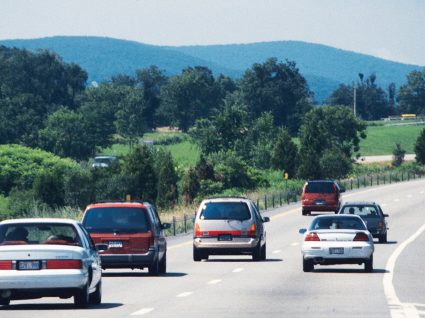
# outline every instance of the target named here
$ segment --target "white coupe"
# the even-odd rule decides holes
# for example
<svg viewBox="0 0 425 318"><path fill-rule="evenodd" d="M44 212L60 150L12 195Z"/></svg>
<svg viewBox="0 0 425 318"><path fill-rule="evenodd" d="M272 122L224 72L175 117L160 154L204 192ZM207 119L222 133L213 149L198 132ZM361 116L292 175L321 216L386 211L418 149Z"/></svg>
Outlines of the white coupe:
<svg viewBox="0 0 425 318"><path fill-rule="evenodd" d="M364 270L367 272L373 272L373 258L374 246L373 239L364 222L358 215L322 215L314 218L311 223L309 229L300 229L299 233L304 235L302 244L303 268L303 272L309 272L314 269L314 265L353 264L364 264Z"/></svg>
<svg viewBox="0 0 425 318"><path fill-rule="evenodd" d="M67 298L74 297L74 304L78 307L85 307L89 304L97 304L101 303L102 290L101 285L101 262L97 250L103 250L107 248L101 244L95 246L82 225L74 220L41 218L39 219L29 219L9 220L0 222L0 305L9 305L11 300L26 299L32 299L44 297L54 297Z"/></svg>

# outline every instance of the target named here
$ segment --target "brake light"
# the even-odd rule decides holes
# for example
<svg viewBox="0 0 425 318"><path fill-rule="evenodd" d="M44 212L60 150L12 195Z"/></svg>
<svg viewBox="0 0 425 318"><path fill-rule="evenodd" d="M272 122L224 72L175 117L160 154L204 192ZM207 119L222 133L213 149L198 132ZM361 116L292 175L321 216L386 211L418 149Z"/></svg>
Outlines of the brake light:
<svg viewBox="0 0 425 318"><path fill-rule="evenodd" d="M62 260L47 260L46 265L46 269L82 269L82 262L81 260L69 259L66 259Z"/></svg>
<svg viewBox="0 0 425 318"><path fill-rule="evenodd" d="M150 242L150 247L154 247L155 245L155 240L154 235L152 231L148 231L149 235L150 234L149 238Z"/></svg>
<svg viewBox="0 0 425 318"><path fill-rule="evenodd" d="M249 234L249 236L254 236L255 238L256 234L256 227L254 223L252 225L251 223Z"/></svg>
<svg viewBox="0 0 425 318"><path fill-rule="evenodd" d="M381 221L378 223L378 225L379 227L384 228L385 228L385 223Z"/></svg>
<svg viewBox="0 0 425 318"><path fill-rule="evenodd" d="M307 241L320 241L320 239L318 235L316 234L318 233L312 232L308 234L307 234L304 240Z"/></svg>
<svg viewBox="0 0 425 318"><path fill-rule="evenodd" d="M7 260L5 261L0 261L0 270L11 270L13 269L12 262L12 261Z"/></svg>
<svg viewBox="0 0 425 318"><path fill-rule="evenodd" d="M362 232L360 232L356 234L353 240L354 241L369 241L369 237L364 233Z"/></svg>
<svg viewBox="0 0 425 318"><path fill-rule="evenodd" d="M203 234L198 223L196 223L195 226L195 235L196 237L203 236Z"/></svg>

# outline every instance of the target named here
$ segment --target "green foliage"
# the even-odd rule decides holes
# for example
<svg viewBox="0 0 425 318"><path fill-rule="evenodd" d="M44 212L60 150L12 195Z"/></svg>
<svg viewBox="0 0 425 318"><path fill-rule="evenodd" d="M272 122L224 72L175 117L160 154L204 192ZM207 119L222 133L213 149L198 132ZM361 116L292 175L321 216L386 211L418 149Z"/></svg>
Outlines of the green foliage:
<svg viewBox="0 0 425 318"><path fill-rule="evenodd" d="M392 165L396 167L401 166L404 160L404 157L406 152L405 150L401 148L400 144L396 144L396 146L393 151L393 156Z"/></svg>
<svg viewBox="0 0 425 318"><path fill-rule="evenodd" d="M177 185L178 177L176 172L174 163L170 152L159 150L155 155L155 168L157 175L158 182L157 185L157 193L158 193L156 201L157 205L162 208L167 208L172 206L176 204L178 197Z"/></svg>
<svg viewBox="0 0 425 318"><path fill-rule="evenodd" d="M286 128L280 128L278 132L277 138L273 150L271 159L272 167L275 169L281 170L287 172L290 178L294 178L297 170L298 158L298 149L288 132Z"/></svg>
<svg viewBox="0 0 425 318"><path fill-rule="evenodd" d="M64 203L66 206L83 208L91 202L93 201L95 190L95 185L93 181L93 176L91 171L87 168L85 169L75 170L66 172L64 178ZM96 169L92 171L95 173ZM108 170L107 168L102 170Z"/></svg>
<svg viewBox="0 0 425 318"><path fill-rule="evenodd" d="M420 71L412 71L407 77L407 83L401 86L398 93L399 106L398 109L400 113L404 113L425 114L425 69Z"/></svg>
<svg viewBox="0 0 425 318"><path fill-rule="evenodd" d="M27 217L35 209L45 206L41 201L37 199L35 194L32 189L23 189L16 187L10 191L8 198L8 206L7 208L8 212L8 216L15 218L20 217Z"/></svg>
<svg viewBox="0 0 425 318"><path fill-rule="evenodd" d="M320 170L323 176L327 178L334 179L339 179L347 176L350 171L352 166L351 159L346 156L341 150L335 148L331 149L326 149L320 159Z"/></svg>
<svg viewBox="0 0 425 318"><path fill-rule="evenodd" d="M421 133L420 134L417 138L416 140L415 147L416 161L421 164L425 164L425 129L422 129Z"/></svg>
<svg viewBox="0 0 425 318"><path fill-rule="evenodd" d="M183 176L182 181L182 192L184 199L185 204L187 205L193 202L196 197L197 196L200 189L200 184L197 173L194 168L190 167Z"/></svg>
<svg viewBox="0 0 425 318"><path fill-rule="evenodd" d="M34 195L39 201L46 203L50 208L59 207L63 206L65 201L64 199L65 193L64 194L63 174L60 170L55 169L51 170L44 170L39 173L36 177L33 184L33 189Z"/></svg>

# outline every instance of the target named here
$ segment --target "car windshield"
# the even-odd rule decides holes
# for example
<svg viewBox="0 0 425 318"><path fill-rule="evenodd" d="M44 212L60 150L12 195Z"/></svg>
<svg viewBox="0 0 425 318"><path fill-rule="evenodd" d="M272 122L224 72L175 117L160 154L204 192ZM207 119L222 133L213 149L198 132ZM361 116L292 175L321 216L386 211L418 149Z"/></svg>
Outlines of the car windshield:
<svg viewBox="0 0 425 318"><path fill-rule="evenodd" d="M147 210L143 208L115 207L107 207L103 208L93 208L87 211L83 220L83 224L89 233L135 233L146 232L150 230L150 224L147 217Z"/></svg>
<svg viewBox="0 0 425 318"><path fill-rule="evenodd" d="M10 245L33 244L46 244L67 245L82 246L81 241L75 227L71 224L47 223L16 223L14 224L5 224L0 226L0 245Z"/></svg>
<svg viewBox="0 0 425 318"><path fill-rule="evenodd" d="M310 230L317 230L338 229L343 229L366 230L364 223L359 218L355 217L338 217L332 216L334 217L321 217L314 219L311 225Z"/></svg>
<svg viewBox="0 0 425 318"><path fill-rule="evenodd" d="M247 220L251 218L251 214L249 209L247 205L243 202L211 202L204 205L203 209L199 217L204 220Z"/></svg>
<svg viewBox="0 0 425 318"><path fill-rule="evenodd" d="M363 218L377 218L381 217L376 207L372 205L347 205L342 208L340 213L343 214L351 214L358 215Z"/></svg>
<svg viewBox="0 0 425 318"><path fill-rule="evenodd" d="M305 191L307 193L334 193L336 187L334 183L330 182L308 182Z"/></svg>

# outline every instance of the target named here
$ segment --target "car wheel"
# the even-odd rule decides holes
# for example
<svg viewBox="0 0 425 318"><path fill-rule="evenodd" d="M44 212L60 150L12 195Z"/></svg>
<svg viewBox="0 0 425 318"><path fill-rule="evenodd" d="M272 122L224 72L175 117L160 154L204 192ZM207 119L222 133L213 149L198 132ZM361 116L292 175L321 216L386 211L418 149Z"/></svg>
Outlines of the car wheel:
<svg viewBox="0 0 425 318"><path fill-rule="evenodd" d="M3 306L8 306L10 303L10 299L8 298L0 298L0 305Z"/></svg>
<svg viewBox="0 0 425 318"><path fill-rule="evenodd" d="M89 300L90 304L101 304L102 294L102 283L100 279L98 283L97 283L95 292L89 295Z"/></svg>
<svg viewBox="0 0 425 318"><path fill-rule="evenodd" d="M308 259L304 259L303 257L303 271L306 272L310 272L314 270L314 265L313 260Z"/></svg>
<svg viewBox="0 0 425 318"><path fill-rule="evenodd" d="M166 253L164 253L164 255L160 263L159 268L159 273L161 274L165 274L166 272Z"/></svg>
<svg viewBox="0 0 425 318"><path fill-rule="evenodd" d="M202 254L200 250L195 247L193 247L193 260L196 262L198 262L202 260Z"/></svg>
<svg viewBox="0 0 425 318"><path fill-rule="evenodd" d="M266 243L265 243L262 248L261 251L261 260L264 260L262 261L266 260Z"/></svg>
<svg viewBox="0 0 425 318"><path fill-rule="evenodd" d="M302 215L304 216L309 214L307 210L302 209Z"/></svg>
<svg viewBox="0 0 425 318"><path fill-rule="evenodd" d="M254 249L252 255L253 262L254 261L260 261L261 259L261 251L262 253L261 244L261 240L260 240L257 245Z"/></svg>
<svg viewBox="0 0 425 318"><path fill-rule="evenodd" d="M387 243L387 233L384 234L380 236L379 237L379 243Z"/></svg>
<svg viewBox="0 0 425 318"><path fill-rule="evenodd" d="M88 306L89 302L89 288L90 282L88 281L85 286L76 292L74 296L74 303L76 307L80 308L84 308Z"/></svg>
<svg viewBox="0 0 425 318"><path fill-rule="evenodd" d="M156 276L158 275L160 271L160 266L159 261L157 258L152 265L148 267L148 271L151 276Z"/></svg>
<svg viewBox="0 0 425 318"><path fill-rule="evenodd" d="M373 255L371 255L371 257L365 261L364 266L365 273L366 272L372 272L373 270Z"/></svg>

